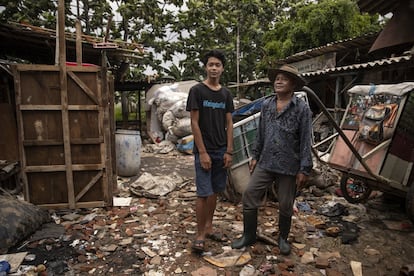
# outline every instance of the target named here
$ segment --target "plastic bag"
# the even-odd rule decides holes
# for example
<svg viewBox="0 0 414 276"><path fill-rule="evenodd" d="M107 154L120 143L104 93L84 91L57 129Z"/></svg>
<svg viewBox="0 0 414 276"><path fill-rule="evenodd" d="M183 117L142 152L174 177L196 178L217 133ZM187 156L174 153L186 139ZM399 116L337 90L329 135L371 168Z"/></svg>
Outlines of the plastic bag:
<svg viewBox="0 0 414 276"><path fill-rule="evenodd" d="M359 132L359 139L373 144L377 144L391 137L393 133L394 127L394 122L397 114L398 108L398 104L378 104L370 107L364 114L360 125Z"/></svg>

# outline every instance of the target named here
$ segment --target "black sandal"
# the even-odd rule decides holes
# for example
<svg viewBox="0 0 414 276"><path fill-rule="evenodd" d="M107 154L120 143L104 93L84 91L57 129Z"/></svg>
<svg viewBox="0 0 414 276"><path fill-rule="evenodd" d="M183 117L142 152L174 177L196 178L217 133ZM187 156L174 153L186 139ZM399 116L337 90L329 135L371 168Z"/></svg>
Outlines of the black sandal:
<svg viewBox="0 0 414 276"><path fill-rule="evenodd" d="M224 234L217 232L212 232L214 233L206 234L206 236L207 238L217 242L227 242L228 240L225 234Z"/></svg>
<svg viewBox="0 0 414 276"><path fill-rule="evenodd" d="M204 252L205 248L205 241L203 240L195 240L192 245L192 248L193 252L197 253L201 253Z"/></svg>

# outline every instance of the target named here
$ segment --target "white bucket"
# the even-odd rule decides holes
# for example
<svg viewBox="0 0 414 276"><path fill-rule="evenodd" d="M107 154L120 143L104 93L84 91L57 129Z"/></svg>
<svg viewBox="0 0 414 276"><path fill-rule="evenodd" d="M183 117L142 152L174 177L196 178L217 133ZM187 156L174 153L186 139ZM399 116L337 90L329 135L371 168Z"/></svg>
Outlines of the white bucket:
<svg viewBox="0 0 414 276"><path fill-rule="evenodd" d="M141 139L139 131L131 130L117 130L115 133L115 146L116 156L117 174L120 176L133 176L138 174L140 166L141 160Z"/></svg>

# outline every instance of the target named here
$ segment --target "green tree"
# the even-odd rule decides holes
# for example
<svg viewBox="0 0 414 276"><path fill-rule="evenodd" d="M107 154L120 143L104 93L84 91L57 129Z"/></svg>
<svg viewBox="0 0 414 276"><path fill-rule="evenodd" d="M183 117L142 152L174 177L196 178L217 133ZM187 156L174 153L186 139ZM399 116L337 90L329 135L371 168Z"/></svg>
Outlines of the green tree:
<svg viewBox="0 0 414 276"><path fill-rule="evenodd" d="M148 52L139 63L131 66L127 78L144 79L144 69L150 65L161 76L171 75L177 79L202 79L204 74L200 61L201 56L207 49L218 48L224 50L227 58L226 70L222 80L225 84L239 80L244 81L262 77L267 68L276 60L307 49L324 45L330 42L353 37L380 29L379 17L360 14L355 0L286 0L282 1L264 0L83 0L65 1L67 30L72 30L79 18L84 33L104 37L108 34L109 39L143 44ZM10 1L0 0L0 6L5 7L0 13L0 21L5 22L9 21L26 22L33 25L54 29L56 22L56 9L57 1L43 0L20 0ZM177 65L172 62L174 56L184 57ZM129 60L125 60L114 66L122 66ZM170 68L164 68L166 64L172 64Z"/></svg>
<svg viewBox="0 0 414 276"><path fill-rule="evenodd" d="M261 65L271 65L275 60L312 48L324 45L331 42L354 37L367 33L380 31L381 25L378 16L371 16L367 14L361 14L355 1L351 0L323 0L308 3L304 2L297 5L294 9L290 9L286 16L276 23L273 29L264 35L265 43L265 51L267 54Z"/></svg>
<svg viewBox="0 0 414 276"><path fill-rule="evenodd" d="M171 38L166 35L169 33L170 24L174 21L174 11L178 9L171 7L179 7L183 5L183 0L168 0L164 1L150 0L117 0L113 1L117 7L116 12L122 17L121 22L116 22L112 27L112 34L115 39L119 38L125 41L133 42L143 44L148 51L141 62L142 65L149 66L159 72L163 72L164 68L161 65L162 62L172 62L174 51L171 47ZM143 67L134 69L142 71Z"/></svg>
<svg viewBox="0 0 414 276"><path fill-rule="evenodd" d="M47 0L29 1L31 0L16 0L12 1L0 0L0 7L4 8L0 14L0 22L12 22L27 23L32 25L44 27L49 28L55 26L57 9L55 4L53 1Z"/></svg>
<svg viewBox="0 0 414 276"><path fill-rule="evenodd" d="M203 69L201 68L200 59L205 51L213 48L225 50L227 60L226 69L222 79L225 83L237 81L237 65L239 65L240 70L240 80L245 80L256 78L256 65L263 55L263 34L270 29L272 25L279 6L275 5L275 1L257 0L238 0L234 1L222 0L212 0L208 1L192 0L186 1L187 9L179 13L176 20L173 25L173 29L179 36L178 43L172 47L186 57L179 65L184 68L183 78L188 78L201 79L203 75Z"/></svg>
<svg viewBox="0 0 414 276"><path fill-rule="evenodd" d="M80 20L83 27L83 33L90 35L94 35L100 37L104 37L106 33L108 25L114 14L111 7L109 2L105 0L77 0L76 3L76 14L73 14L72 8L67 16L67 17L71 16L76 18ZM74 26L72 20L69 26ZM75 4L75 3L72 3L72 7Z"/></svg>

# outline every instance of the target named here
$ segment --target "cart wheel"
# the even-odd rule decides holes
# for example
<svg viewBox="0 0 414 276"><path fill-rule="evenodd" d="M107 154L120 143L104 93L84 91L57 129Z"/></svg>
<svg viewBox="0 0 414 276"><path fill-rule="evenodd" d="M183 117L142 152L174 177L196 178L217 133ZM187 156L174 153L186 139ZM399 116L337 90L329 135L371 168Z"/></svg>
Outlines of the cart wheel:
<svg viewBox="0 0 414 276"><path fill-rule="evenodd" d="M406 211L408 216L410 220L414 223L414 183L412 183L406 196Z"/></svg>
<svg viewBox="0 0 414 276"><path fill-rule="evenodd" d="M363 179L355 177L350 175L344 174L341 179L340 187L343 195L346 200L351 203L360 203L366 201L370 195L372 190L371 189L366 183Z"/></svg>

